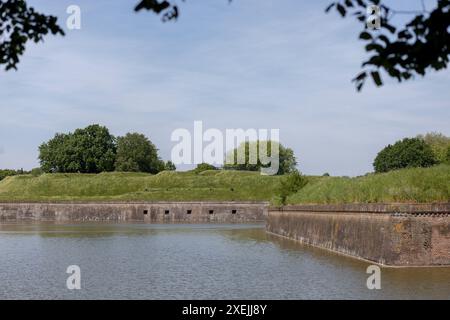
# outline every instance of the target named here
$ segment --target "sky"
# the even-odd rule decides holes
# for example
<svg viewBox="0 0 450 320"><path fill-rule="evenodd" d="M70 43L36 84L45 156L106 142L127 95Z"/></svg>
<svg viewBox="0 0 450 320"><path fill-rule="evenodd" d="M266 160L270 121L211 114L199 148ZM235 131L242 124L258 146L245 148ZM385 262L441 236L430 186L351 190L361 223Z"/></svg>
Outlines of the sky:
<svg viewBox="0 0 450 320"><path fill-rule="evenodd" d="M158 147L163 160L169 160L175 143L170 140L171 134L177 128L193 129L194 121L201 120L205 129L279 129L281 143L294 150L300 170L306 174L358 175L372 171L373 159L381 148L402 138L433 131L450 136L450 71L434 72L401 84L384 77L385 85L377 89L370 80L359 94L351 80L360 70L361 63L367 56L364 51L364 42L357 39L362 26L352 18L343 19L336 13L325 14L324 9L330 1L268 0L235 0L229 4L226 0L205 1L195 0L179 1L181 14L177 22L162 23L159 17L147 11L136 13L132 10L139 0L116 1L34 0L28 2L38 11L58 16L67 36L46 36L44 44L28 44L17 71L0 71L0 168L30 169L39 165L37 146L53 137L56 132L67 132L96 123L107 126L112 134L119 136L129 132L143 133ZM81 30L68 30L65 25L67 17L66 8L74 3L81 8ZM420 1L386 1L397 9L420 9ZM425 1L428 7L435 1Z"/></svg>

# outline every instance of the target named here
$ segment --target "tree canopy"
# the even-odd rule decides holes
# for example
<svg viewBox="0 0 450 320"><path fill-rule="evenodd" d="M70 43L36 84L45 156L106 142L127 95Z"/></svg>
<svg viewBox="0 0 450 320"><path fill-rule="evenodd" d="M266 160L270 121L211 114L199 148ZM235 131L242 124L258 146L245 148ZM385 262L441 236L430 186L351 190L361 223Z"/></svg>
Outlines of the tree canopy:
<svg viewBox="0 0 450 320"><path fill-rule="evenodd" d="M175 171L176 169L176 168L175 164L171 161L170 160L168 161L164 164L164 170L169 171Z"/></svg>
<svg viewBox="0 0 450 320"><path fill-rule="evenodd" d="M449 149L450 151L450 137L445 136L441 133L435 132L431 132L424 135L419 135L416 137L427 143L431 148L437 161L440 163L448 162L447 155Z"/></svg>
<svg viewBox="0 0 450 320"><path fill-rule="evenodd" d="M430 145L421 139L417 138L406 138L395 143L395 144L387 146L380 151L376 157L373 164L374 166L375 172L386 172L397 169L413 167L428 167L436 164L437 161L431 148Z"/></svg>
<svg viewBox="0 0 450 320"><path fill-rule="evenodd" d="M57 133L54 137L47 142L43 143L39 148L39 157L42 169L46 172L69 172L92 173L97 173L105 171L113 171L116 153L115 138L111 135L106 127L95 124L82 129L77 129L72 133L65 134L61 133Z"/></svg>
<svg viewBox="0 0 450 320"><path fill-rule="evenodd" d="M156 173L164 169L165 164L159 159L156 146L143 134L135 133L127 133L125 136L117 138L117 152L115 166L116 171L133 172L141 172Z"/></svg>
<svg viewBox="0 0 450 320"><path fill-rule="evenodd" d="M128 133L124 136L116 138L110 134L106 127L95 124L82 129L77 129L72 133L58 133L50 140L41 144L39 148L39 156L42 172L49 172L74 173L96 173L113 171L157 173L164 170L176 170L175 166L170 160L166 163L159 158L157 148L145 135L137 133Z"/></svg>
<svg viewBox="0 0 450 320"><path fill-rule="evenodd" d="M227 159L224 169L255 171L260 171L261 168L266 167L264 168L270 167L271 164L262 164L266 161L261 161L260 154L260 149L263 144L267 152L261 152L269 157L276 156L272 151L271 148L272 143L278 145L279 168L277 174L281 175L293 172L296 170L297 162L292 149L284 147L283 145L277 142L265 141L258 141L246 142L241 143L238 147L233 150L229 151L226 157ZM256 162L251 157L250 150L256 151ZM241 154L243 159L239 159Z"/></svg>

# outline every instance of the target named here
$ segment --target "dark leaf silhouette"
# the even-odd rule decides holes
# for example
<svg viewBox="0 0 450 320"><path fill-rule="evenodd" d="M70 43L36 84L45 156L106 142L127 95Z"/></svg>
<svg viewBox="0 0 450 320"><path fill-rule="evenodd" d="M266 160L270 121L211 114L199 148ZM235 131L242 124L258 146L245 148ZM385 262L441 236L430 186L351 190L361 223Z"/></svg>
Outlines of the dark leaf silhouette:
<svg viewBox="0 0 450 320"><path fill-rule="evenodd" d="M28 41L32 41L36 43L43 41L44 36L50 33L55 35L58 34L64 35L63 30L58 26L56 17L50 15L46 15L36 12L33 7L28 7L25 1L21 0L0 0L0 65L5 65L5 70L16 69L19 62L19 57L25 52L25 46Z"/></svg>
<svg viewBox="0 0 450 320"><path fill-rule="evenodd" d="M449 61L450 47L450 0L438 0L436 7L431 10L401 12L380 4L379 0L364 1L360 0L335 1L327 7L326 12L335 7L339 14L343 16L343 11L354 11L353 15L364 24L363 29L358 38L368 42L365 46L366 51L372 55L362 63L363 71L354 80L357 90L361 90L369 72L371 76L377 86L382 85L380 71L384 71L389 76L400 82L411 79L416 75L424 75L432 69L437 70L445 69ZM369 4L379 5L381 30L369 30L366 26L366 17L363 13ZM391 17L396 14L407 14L412 15L411 20L403 26L396 27L389 23Z"/></svg>

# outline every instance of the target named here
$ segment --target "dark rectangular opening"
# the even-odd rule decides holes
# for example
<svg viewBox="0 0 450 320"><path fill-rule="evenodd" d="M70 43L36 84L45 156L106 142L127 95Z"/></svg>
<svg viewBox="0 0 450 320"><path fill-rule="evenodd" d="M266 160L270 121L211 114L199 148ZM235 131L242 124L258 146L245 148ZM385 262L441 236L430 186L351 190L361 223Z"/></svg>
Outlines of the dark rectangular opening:
<svg viewBox="0 0 450 320"><path fill-rule="evenodd" d="M214 212L214 210L209 210L209 214L213 214Z"/></svg>
<svg viewBox="0 0 450 320"><path fill-rule="evenodd" d="M169 214L170 211L169 210L165 210L165 212L164 212L166 215Z"/></svg>
<svg viewBox="0 0 450 320"><path fill-rule="evenodd" d="M232 211L232 214L236 214L237 212L236 208L235 210L234 208Z"/></svg>
<svg viewBox="0 0 450 320"><path fill-rule="evenodd" d="M144 210L143 213L145 215L149 214L148 213L148 210Z"/></svg>
<svg viewBox="0 0 450 320"><path fill-rule="evenodd" d="M187 214L191 214L192 212L192 210L187 210Z"/></svg>

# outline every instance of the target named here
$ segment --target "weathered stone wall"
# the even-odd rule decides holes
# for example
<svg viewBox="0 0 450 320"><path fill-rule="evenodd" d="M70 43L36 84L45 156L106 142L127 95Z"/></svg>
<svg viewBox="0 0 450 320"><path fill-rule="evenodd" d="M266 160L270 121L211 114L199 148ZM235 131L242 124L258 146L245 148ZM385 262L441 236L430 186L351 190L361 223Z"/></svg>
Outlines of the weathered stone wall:
<svg viewBox="0 0 450 320"><path fill-rule="evenodd" d="M370 204L362 205L316 205L290 206L279 208L270 208L267 223L267 231L274 234L283 236L307 244L375 262L383 265L404 266L450 265L450 204L399 205Z"/></svg>
<svg viewBox="0 0 450 320"><path fill-rule="evenodd" d="M0 203L0 221L11 220L60 221L139 221L151 223L172 222L217 222L222 223L252 222L265 221L267 214L268 204L263 202L143 202L123 203L103 202L101 203Z"/></svg>

